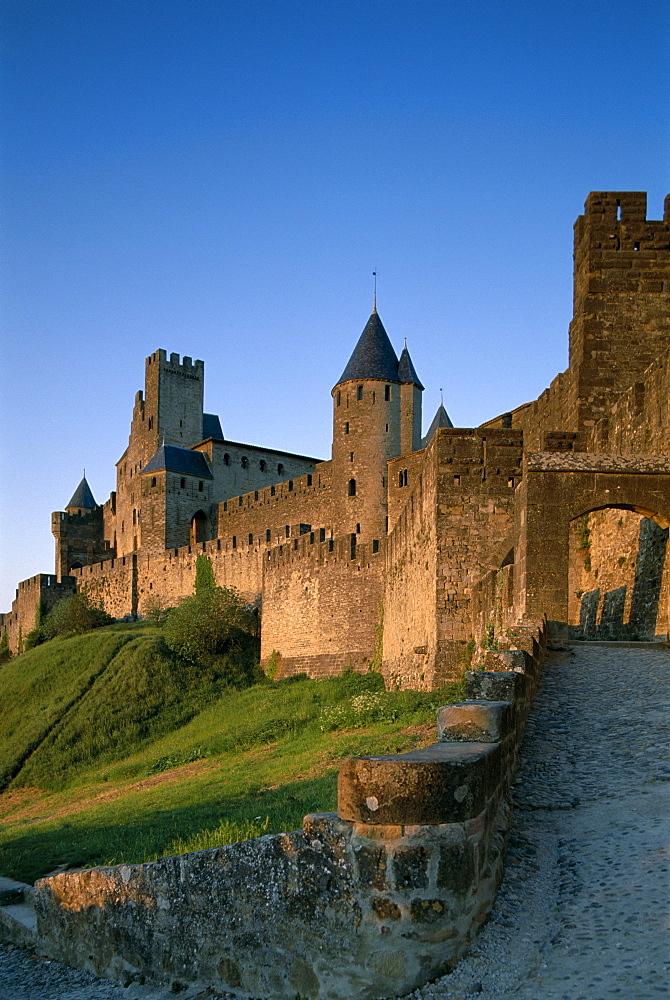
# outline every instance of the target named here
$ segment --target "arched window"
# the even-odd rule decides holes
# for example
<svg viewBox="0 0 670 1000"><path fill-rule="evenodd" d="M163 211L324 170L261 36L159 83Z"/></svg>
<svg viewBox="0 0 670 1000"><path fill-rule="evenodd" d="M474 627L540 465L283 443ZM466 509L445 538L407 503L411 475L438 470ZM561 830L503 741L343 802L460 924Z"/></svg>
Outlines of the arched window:
<svg viewBox="0 0 670 1000"><path fill-rule="evenodd" d="M265 460L260 460L259 465L261 471L264 472L266 471L267 464Z"/></svg>
<svg viewBox="0 0 670 1000"><path fill-rule="evenodd" d="M249 464L248 458L244 455L241 459L241 464L242 468L247 469Z"/></svg>
<svg viewBox="0 0 670 1000"><path fill-rule="evenodd" d="M283 474L284 470L284 467L282 463L277 464L277 474L279 475Z"/></svg>
<svg viewBox="0 0 670 1000"><path fill-rule="evenodd" d="M190 532L190 543L191 545L206 541L209 536L209 522L206 514L202 510L198 510L194 515L191 521Z"/></svg>
<svg viewBox="0 0 670 1000"><path fill-rule="evenodd" d="M353 478L349 480L348 487L348 496L356 496L356 479Z"/></svg>
<svg viewBox="0 0 670 1000"><path fill-rule="evenodd" d="M223 459L224 465L229 466L230 464L230 457L229 453L224 453Z"/></svg>

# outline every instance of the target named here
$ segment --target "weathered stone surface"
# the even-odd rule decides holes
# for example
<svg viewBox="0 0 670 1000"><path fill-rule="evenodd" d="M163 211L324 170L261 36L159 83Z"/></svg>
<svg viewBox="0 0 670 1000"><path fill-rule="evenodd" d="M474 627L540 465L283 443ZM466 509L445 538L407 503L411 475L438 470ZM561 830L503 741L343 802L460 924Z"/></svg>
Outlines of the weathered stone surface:
<svg viewBox="0 0 670 1000"><path fill-rule="evenodd" d="M469 701L442 707L437 712L438 740L444 742L474 742L491 743L498 742L510 734L514 725L514 715L513 706L510 701L489 701Z"/></svg>
<svg viewBox="0 0 670 1000"><path fill-rule="evenodd" d="M426 748L402 754L349 759L342 764L338 784L338 812L342 818L357 822L408 825L458 822L476 815L498 783L502 758L498 744L485 745L474 743L447 744L439 743Z"/></svg>

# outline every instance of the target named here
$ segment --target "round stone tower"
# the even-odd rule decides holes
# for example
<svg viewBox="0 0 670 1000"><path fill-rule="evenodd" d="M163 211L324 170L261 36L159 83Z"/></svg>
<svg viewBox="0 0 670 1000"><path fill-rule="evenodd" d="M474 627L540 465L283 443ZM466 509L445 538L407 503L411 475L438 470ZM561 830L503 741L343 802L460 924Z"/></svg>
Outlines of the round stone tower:
<svg viewBox="0 0 670 1000"><path fill-rule="evenodd" d="M333 525L336 536L350 533L363 543L387 534L387 461L420 446L421 387L405 347L400 364L375 307L333 392L333 444L332 449Z"/></svg>

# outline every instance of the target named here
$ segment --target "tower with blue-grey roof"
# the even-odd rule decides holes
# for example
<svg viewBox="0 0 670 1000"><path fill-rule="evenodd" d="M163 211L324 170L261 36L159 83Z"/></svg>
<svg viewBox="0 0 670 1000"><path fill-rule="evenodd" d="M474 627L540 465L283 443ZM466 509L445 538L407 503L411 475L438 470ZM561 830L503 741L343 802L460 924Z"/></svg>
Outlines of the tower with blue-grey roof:
<svg viewBox="0 0 670 1000"><path fill-rule="evenodd" d="M353 548L359 542L377 541L387 533L387 462L406 451L416 450L420 444L422 386L405 345L399 360L375 306L332 393L333 401L333 434L332 457L333 519L336 534L351 534Z"/></svg>

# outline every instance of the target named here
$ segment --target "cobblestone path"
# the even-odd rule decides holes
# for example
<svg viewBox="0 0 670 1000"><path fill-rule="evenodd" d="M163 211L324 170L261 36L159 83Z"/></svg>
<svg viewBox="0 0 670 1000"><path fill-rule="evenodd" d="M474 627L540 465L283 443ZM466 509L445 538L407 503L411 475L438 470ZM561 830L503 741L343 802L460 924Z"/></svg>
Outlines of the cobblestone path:
<svg viewBox="0 0 670 1000"><path fill-rule="evenodd" d="M666 650L615 648L593 644L550 655L529 721L515 791L515 813L506 874L495 908L474 949L449 976L410 995L406 1000L648 1000L669 997L667 921L669 879L667 834L670 718L669 707L670 653ZM22 951L0 946L0 1000L127 1000L142 996L149 1000L165 994L104 982L54 963L46 963ZM201 998L226 996L209 990Z"/></svg>
<svg viewBox="0 0 670 1000"><path fill-rule="evenodd" d="M473 951L449 976L410 995L413 1000L615 1000L657 1000L670 997L668 918L668 833L670 758L670 652L664 649L618 648L590 644L550 655L529 720L515 788L515 813L505 878L492 914Z"/></svg>

